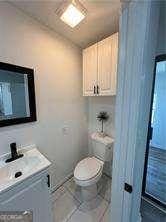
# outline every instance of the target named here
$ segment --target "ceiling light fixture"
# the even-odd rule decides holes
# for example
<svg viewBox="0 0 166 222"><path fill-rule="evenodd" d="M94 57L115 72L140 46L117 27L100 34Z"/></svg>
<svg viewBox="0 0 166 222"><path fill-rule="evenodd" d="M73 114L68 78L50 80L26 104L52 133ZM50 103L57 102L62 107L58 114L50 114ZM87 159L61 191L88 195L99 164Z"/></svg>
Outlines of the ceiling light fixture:
<svg viewBox="0 0 166 222"><path fill-rule="evenodd" d="M64 4L57 12L57 13L61 20L67 24L71 27L74 28L76 26L85 18L86 14L86 10L78 0L74 0L74 1L71 2L71 1Z"/></svg>

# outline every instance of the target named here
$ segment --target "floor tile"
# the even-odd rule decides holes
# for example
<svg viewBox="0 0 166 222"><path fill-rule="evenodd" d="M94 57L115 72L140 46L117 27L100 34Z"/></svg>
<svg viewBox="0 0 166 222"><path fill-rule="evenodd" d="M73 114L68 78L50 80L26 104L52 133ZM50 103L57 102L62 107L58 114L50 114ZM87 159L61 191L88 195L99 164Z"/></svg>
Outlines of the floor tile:
<svg viewBox="0 0 166 222"><path fill-rule="evenodd" d="M141 204L141 208L142 222L166 222L166 213L165 213L157 208L155 207L151 204L144 200L142 200Z"/></svg>
<svg viewBox="0 0 166 222"><path fill-rule="evenodd" d="M103 218L102 216L101 222L110 222L110 217L111 217L110 213L111 209L110 205L109 205L105 212Z"/></svg>
<svg viewBox="0 0 166 222"><path fill-rule="evenodd" d="M54 202L53 207L54 222L66 222L76 209L80 206L80 202L75 199L67 190L63 195L62 195Z"/></svg>
<svg viewBox="0 0 166 222"><path fill-rule="evenodd" d="M52 202L54 202L61 196L66 192L66 188L62 186L60 186L57 190L52 193Z"/></svg>
<svg viewBox="0 0 166 222"><path fill-rule="evenodd" d="M71 179L67 181L64 185L66 188L67 189L68 189L77 200L81 202L84 200L82 200L81 191L81 187L76 184L73 177Z"/></svg>
<svg viewBox="0 0 166 222"><path fill-rule="evenodd" d="M103 216L108 206L108 202L104 200L101 196L98 195L97 198L93 199L92 201L84 202L82 203L78 209L77 209L69 220L68 222L99 222Z"/></svg>
<svg viewBox="0 0 166 222"><path fill-rule="evenodd" d="M166 150L150 146L149 148L148 161L147 169L146 184L146 188L145 192L148 194L149 194L164 203L166 203Z"/></svg>
<svg viewBox="0 0 166 222"><path fill-rule="evenodd" d="M111 201L111 178L107 177L109 176L103 175L101 179L98 183L98 187L99 195L100 195L106 200L109 202Z"/></svg>

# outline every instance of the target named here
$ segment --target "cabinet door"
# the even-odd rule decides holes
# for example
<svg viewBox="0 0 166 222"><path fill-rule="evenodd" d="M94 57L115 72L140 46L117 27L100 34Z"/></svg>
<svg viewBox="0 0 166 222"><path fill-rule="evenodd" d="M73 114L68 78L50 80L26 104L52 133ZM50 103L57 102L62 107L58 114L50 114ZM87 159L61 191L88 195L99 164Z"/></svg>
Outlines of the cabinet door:
<svg viewBox="0 0 166 222"><path fill-rule="evenodd" d="M94 96L95 94L96 88L93 88L97 86L97 44L96 44L89 47L84 50L83 51L83 95L86 96Z"/></svg>
<svg viewBox="0 0 166 222"><path fill-rule="evenodd" d="M25 187L22 189L21 185L18 185L17 190L10 191L6 193L5 193L3 198L1 198L0 207L0 211L25 211L29 210L33 212L33 222L52 222L51 201L49 190L46 181L44 177L39 179L31 184L28 184L26 188Z"/></svg>
<svg viewBox="0 0 166 222"><path fill-rule="evenodd" d="M116 84L117 64L117 55L118 49L117 45L118 41L118 35L117 33L103 40L98 43L98 76L99 94L102 95L115 95L116 93Z"/></svg>
<svg viewBox="0 0 166 222"><path fill-rule="evenodd" d="M116 91L117 79L117 73L118 57L118 33L116 33L112 35L111 38L112 38L111 41L111 55L112 53L111 58L111 95L116 95Z"/></svg>

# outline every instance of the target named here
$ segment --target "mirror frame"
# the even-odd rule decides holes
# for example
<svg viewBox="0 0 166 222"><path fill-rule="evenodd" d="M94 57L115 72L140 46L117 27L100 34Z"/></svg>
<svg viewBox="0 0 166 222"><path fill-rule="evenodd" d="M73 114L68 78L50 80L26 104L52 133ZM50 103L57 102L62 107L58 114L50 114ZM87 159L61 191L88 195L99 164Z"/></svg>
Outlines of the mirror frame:
<svg viewBox="0 0 166 222"><path fill-rule="evenodd" d="M12 119L0 120L0 127L3 127L12 125L25 123L37 121L36 110L35 90L34 77L34 70L30 68L23 67L11 64L0 62L0 70L11 71L11 72L15 72L23 74L27 74L28 84L29 105L30 116L28 117L14 118Z"/></svg>

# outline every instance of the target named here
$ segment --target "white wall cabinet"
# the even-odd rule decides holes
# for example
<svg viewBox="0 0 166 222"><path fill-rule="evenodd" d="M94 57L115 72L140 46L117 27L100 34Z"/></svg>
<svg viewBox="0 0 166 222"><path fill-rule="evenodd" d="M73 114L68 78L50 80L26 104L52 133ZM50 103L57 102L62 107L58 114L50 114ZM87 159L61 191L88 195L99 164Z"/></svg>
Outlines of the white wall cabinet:
<svg viewBox="0 0 166 222"><path fill-rule="evenodd" d="M86 96L105 96L116 95L116 81L117 71L118 49L118 33L115 33L109 37L83 50L83 95Z"/></svg>

